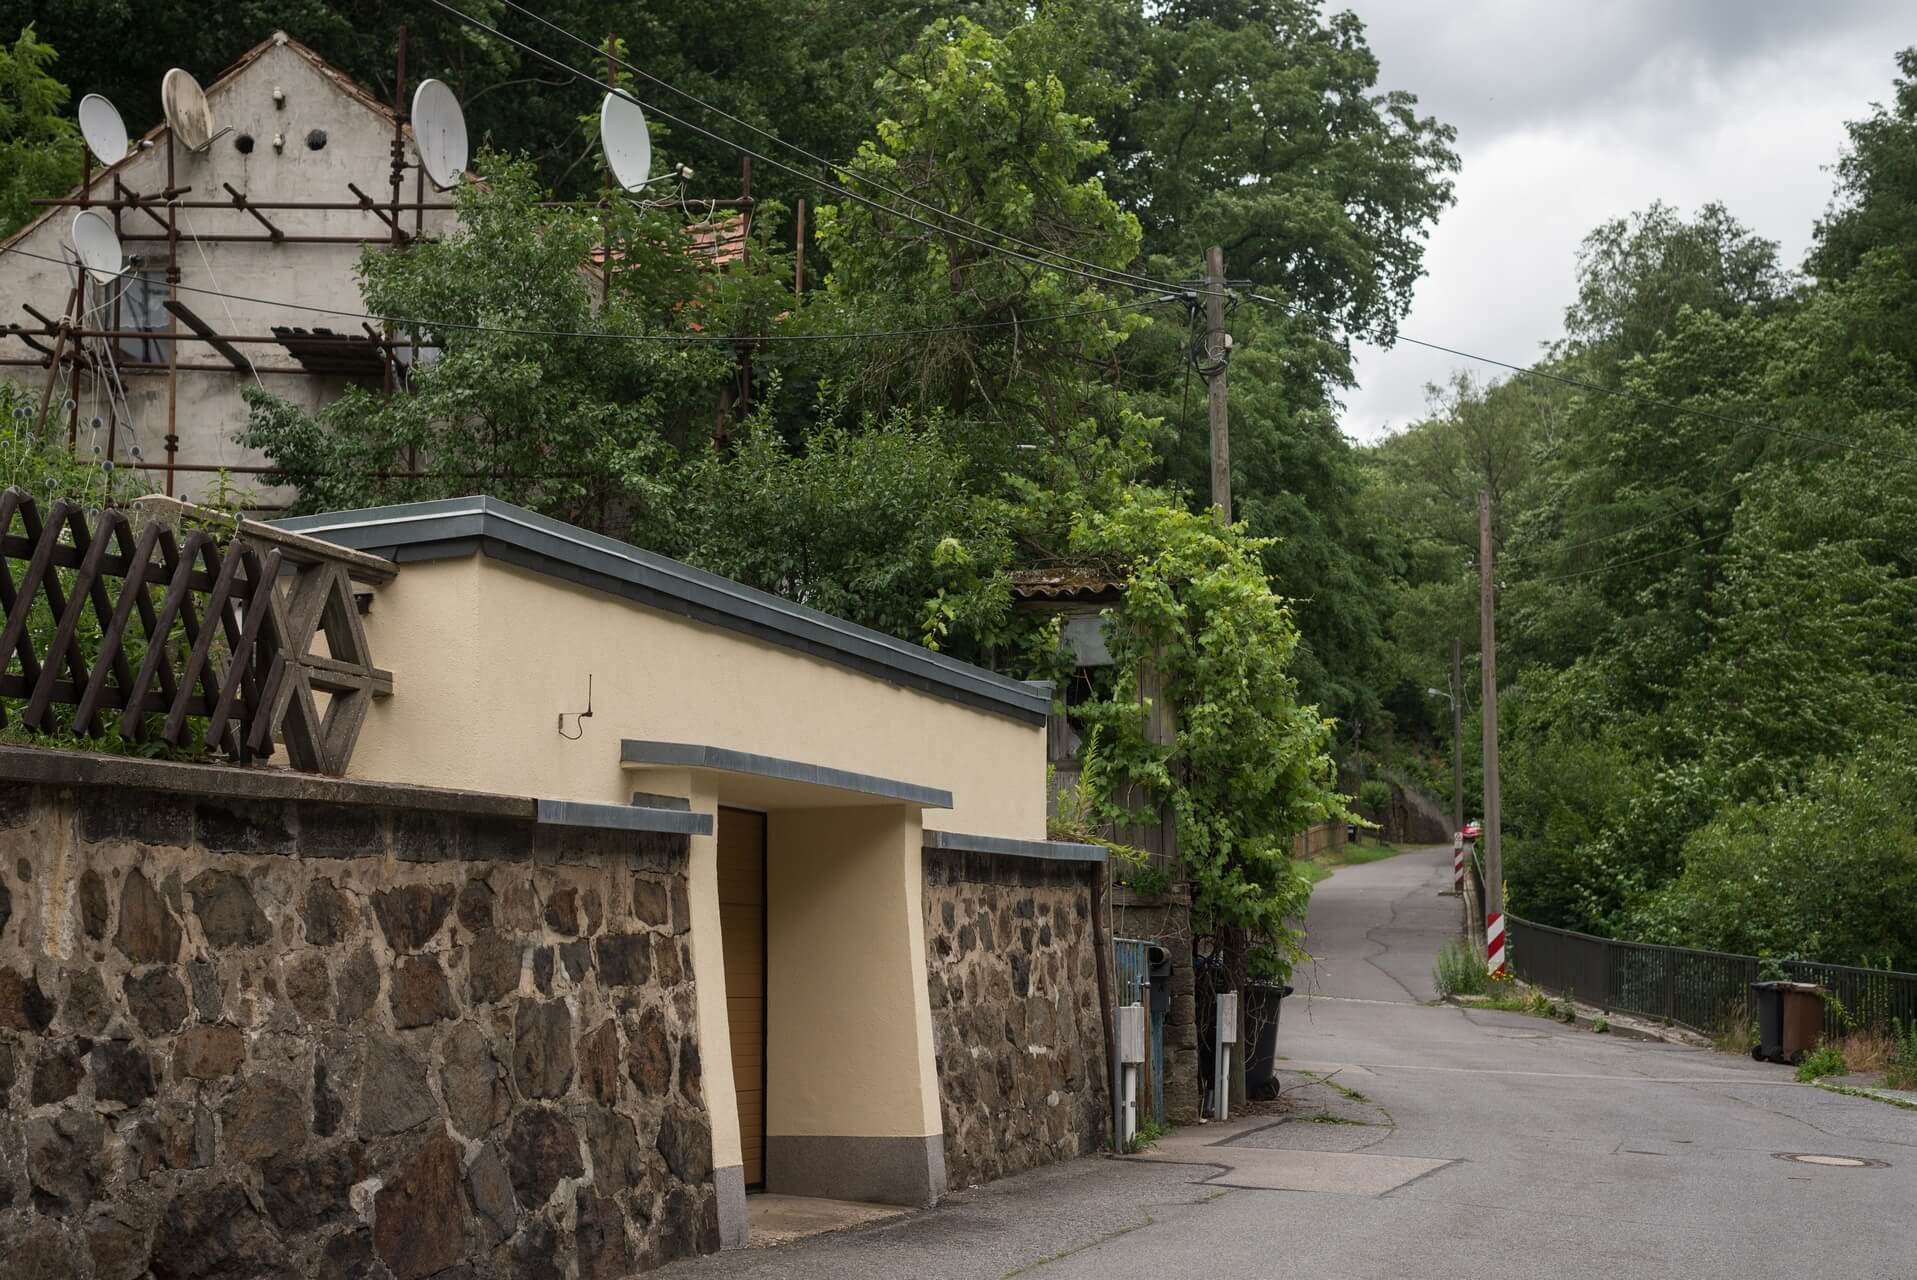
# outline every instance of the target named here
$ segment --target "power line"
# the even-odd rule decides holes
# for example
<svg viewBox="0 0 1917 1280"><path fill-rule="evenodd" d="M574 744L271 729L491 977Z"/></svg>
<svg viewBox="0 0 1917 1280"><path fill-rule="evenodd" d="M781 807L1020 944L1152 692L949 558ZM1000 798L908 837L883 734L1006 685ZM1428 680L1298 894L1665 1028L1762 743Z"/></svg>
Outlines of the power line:
<svg viewBox="0 0 1917 1280"><path fill-rule="evenodd" d="M1744 430L1758 430L1815 443L1829 444L1868 457L1917 465L1917 456L1868 447L1848 438L1801 431L1771 423L1740 419L1713 411L1684 405L1620 388L1611 387L1531 365L1524 365L1400 334L1397 341L1510 371L1523 376L1554 382L1578 389L1631 400L1646 406L1718 422ZM1280 300L1257 294L1246 294L1254 301L1297 314L1297 309Z"/></svg>
<svg viewBox="0 0 1917 1280"><path fill-rule="evenodd" d="M1586 569L1565 573L1525 579L1525 584L1543 584L1571 580L1612 569L1626 567L1662 557L1704 547L1713 541L1713 537L1707 537L1673 547L1664 548L1639 556L1617 561L1608 560Z"/></svg>
<svg viewBox="0 0 1917 1280"><path fill-rule="evenodd" d="M452 331L507 334L516 336L632 342L656 342L679 345L742 345L776 342L829 342L933 336L961 332L1014 328L1076 318L1138 310L1182 301L1174 295L1023 318L893 330L773 334L748 336L560 330L389 316L218 290L181 283L177 288L200 295L345 319L380 322L438 332ZM10 246L0 251L63 266L72 265L65 259Z"/></svg>
<svg viewBox="0 0 1917 1280"><path fill-rule="evenodd" d="M641 99L626 89L611 87L547 53L451 6L443 0L430 1L472 27L486 32L604 92L615 93L665 119L743 155L877 211L1031 265L1075 275L1102 286L1179 293L1178 287L1169 283L1118 278L1102 267L1092 272L997 244L890 206L763 153Z"/></svg>
<svg viewBox="0 0 1917 1280"><path fill-rule="evenodd" d="M1044 254L1128 282L1137 288L1167 289L1172 286L1137 273L1107 267L1063 253L982 224L922 200L867 175L843 167L687 91L615 55L513 0L502 0L509 7L577 45L690 102L696 106L831 171L844 172L854 181L952 222L1028 250ZM448 4L439 3L439 7L457 14Z"/></svg>
<svg viewBox="0 0 1917 1280"><path fill-rule="evenodd" d="M1550 547L1539 549L1561 554L1566 554L1614 540L1661 524L1718 499L1735 494L1743 486L1735 485L1707 494L1638 524L1593 537L1564 547Z"/></svg>

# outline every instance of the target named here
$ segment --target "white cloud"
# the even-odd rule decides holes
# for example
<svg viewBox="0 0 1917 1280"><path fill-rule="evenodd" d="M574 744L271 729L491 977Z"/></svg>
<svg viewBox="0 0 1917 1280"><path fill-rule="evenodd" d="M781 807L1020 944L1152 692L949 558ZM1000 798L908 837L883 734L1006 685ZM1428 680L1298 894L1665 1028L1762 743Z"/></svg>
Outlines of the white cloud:
<svg viewBox="0 0 1917 1280"><path fill-rule="evenodd" d="M1687 211L1717 199L1760 234L1777 241L1786 264L1799 263L1831 194L1830 166L1844 143L1843 125L1889 95L1894 52L1914 38L1897 20L1897 5L1698 2L1562 6L1477 0L1441 5L1404 0L1354 0L1381 62L1381 87L1416 91L1424 111L1459 128L1457 200L1433 234L1404 334L1508 361L1534 360L1542 343L1560 335L1563 310L1573 295L1577 244L1594 226L1661 200ZM1424 386L1469 365L1455 357L1402 344L1390 351L1360 350L1357 388L1346 398L1345 430L1368 441L1419 417L1425 405Z"/></svg>

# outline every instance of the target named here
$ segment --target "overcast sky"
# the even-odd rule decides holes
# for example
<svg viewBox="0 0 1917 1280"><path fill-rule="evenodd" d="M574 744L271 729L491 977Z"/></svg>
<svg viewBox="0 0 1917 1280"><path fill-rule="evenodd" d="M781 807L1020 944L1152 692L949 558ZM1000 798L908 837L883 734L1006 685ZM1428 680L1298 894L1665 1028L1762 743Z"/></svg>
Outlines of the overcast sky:
<svg viewBox="0 0 1917 1280"><path fill-rule="evenodd" d="M1360 15L1381 63L1381 87L1415 92L1424 112L1457 127L1457 205L1442 215L1428 245L1423 279L1402 333L1519 363L1536 358L1541 343L1557 336L1574 288L1576 246L1595 225L1662 199L1688 212L1715 198L1763 236L1778 241L1786 264L1801 262L1814 221L1828 205L1845 123L1891 97L1895 50L1917 43L1917 9L1907 0L1447 0L1329 0ZM1460 361L1403 344L1389 351L1362 349L1343 421L1348 434L1367 442L1422 416L1426 384L1445 380Z"/></svg>

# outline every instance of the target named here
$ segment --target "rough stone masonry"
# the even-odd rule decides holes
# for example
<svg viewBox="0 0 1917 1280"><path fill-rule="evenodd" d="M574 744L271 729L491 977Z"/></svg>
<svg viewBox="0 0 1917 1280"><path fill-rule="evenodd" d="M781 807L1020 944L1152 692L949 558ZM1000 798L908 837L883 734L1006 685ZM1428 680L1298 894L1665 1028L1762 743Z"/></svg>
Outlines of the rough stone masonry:
<svg viewBox="0 0 1917 1280"><path fill-rule="evenodd" d="M1104 1144L1109 1125L1088 878L1091 864L926 849L924 855L928 985L944 1119L944 1154L950 1186L964 1187L1094 1151Z"/></svg>
<svg viewBox="0 0 1917 1280"><path fill-rule="evenodd" d="M327 804L0 781L0 1270L9 1280L221 1277L615 1277L719 1245L689 950L684 837L546 827L517 819L396 806Z"/></svg>

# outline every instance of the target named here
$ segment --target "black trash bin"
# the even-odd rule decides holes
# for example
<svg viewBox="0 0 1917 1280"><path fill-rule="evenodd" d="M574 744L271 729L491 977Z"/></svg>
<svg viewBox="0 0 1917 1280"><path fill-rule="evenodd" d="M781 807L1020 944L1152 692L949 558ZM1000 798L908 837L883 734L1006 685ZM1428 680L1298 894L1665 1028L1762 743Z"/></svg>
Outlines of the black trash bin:
<svg viewBox="0 0 1917 1280"><path fill-rule="evenodd" d="M1758 1019L1758 1042L1752 1051L1753 1059L1781 1063L1785 1061L1783 1042L1783 987L1787 984L1777 981L1760 981L1749 985L1755 1000Z"/></svg>
<svg viewBox="0 0 1917 1280"><path fill-rule="evenodd" d="M1246 989L1245 1032L1247 1040L1246 1069L1246 1097L1252 1100L1269 1100L1279 1097L1279 1085L1276 1075L1276 1044L1282 1000L1295 992L1292 986L1252 982Z"/></svg>

